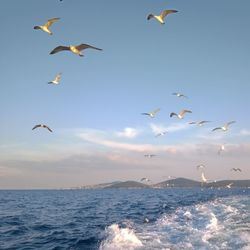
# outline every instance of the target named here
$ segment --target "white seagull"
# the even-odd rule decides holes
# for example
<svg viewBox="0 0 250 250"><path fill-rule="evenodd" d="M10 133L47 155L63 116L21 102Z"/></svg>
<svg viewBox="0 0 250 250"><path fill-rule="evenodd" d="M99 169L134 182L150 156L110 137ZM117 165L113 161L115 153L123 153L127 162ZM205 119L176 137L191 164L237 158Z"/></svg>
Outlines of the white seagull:
<svg viewBox="0 0 250 250"><path fill-rule="evenodd" d="M183 119L186 112L187 113L192 113L192 111L188 110L182 110L179 114L172 112L170 115L170 117L176 116L180 119Z"/></svg>
<svg viewBox="0 0 250 250"><path fill-rule="evenodd" d="M50 54L54 54L59 52L62 51L71 51L73 53L82 57L84 55L82 54L81 53L82 50L90 48L93 49L101 51L102 49L86 44L79 44L81 45L73 46L74 45L66 46L59 46L53 49L50 53Z"/></svg>
<svg viewBox="0 0 250 250"><path fill-rule="evenodd" d="M189 124L193 125L191 124L195 124L200 127L204 125L204 124L209 122L211 121L203 120L201 121L197 121L189 122Z"/></svg>
<svg viewBox="0 0 250 250"><path fill-rule="evenodd" d="M150 182L151 180L147 178L144 177L143 179L142 177L140 181L143 182L143 181Z"/></svg>
<svg viewBox="0 0 250 250"><path fill-rule="evenodd" d="M165 24L164 19L166 16L172 13L175 13L179 11L176 10L165 10L161 12L159 16L158 14L158 16L153 14L149 14L147 17L147 20L149 20L153 18L154 18L159 22L162 24Z"/></svg>
<svg viewBox="0 0 250 250"><path fill-rule="evenodd" d="M201 176L202 182L207 183L208 181L205 176L203 172L202 171Z"/></svg>
<svg viewBox="0 0 250 250"><path fill-rule="evenodd" d="M146 113L142 113L142 115L146 115L152 118L154 118L156 114L160 111L160 108L157 109L151 112Z"/></svg>
<svg viewBox="0 0 250 250"><path fill-rule="evenodd" d="M175 93L177 92L171 94L174 95L178 97L180 97L189 98L185 95L180 93Z"/></svg>
<svg viewBox="0 0 250 250"><path fill-rule="evenodd" d="M221 130L225 132L226 131L228 130L229 125L234 123L237 121L231 121L225 124L221 127L217 127L212 130L213 131L217 130Z"/></svg>
<svg viewBox="0 0 250 250"><path fill-rule="evenodd" d="M233 171L237 172L237 171L241 172L243 171L239 168L232 168L231 171Z"/></svg>
<svg viewBox="0 0 250 250"><path fill-rule="evenodd" d="M31 129L33 130L37 128L45 128L49 130L51 132L53 131L46 125L42 124L38 124L36 125Z"/></svg>
<svg viewBox="0 0 250 250"><path fill-rule="evenodd" d="M167 132L168 131L164 131L160 132L154 136L157 137L162 136L166 134Z"/></svg>
<svg viewBox="0 0 250 250"><path fill-rule="evenodd" d="M55 80L53 80L47 83L50 84L55 84L56 85L60 83L62 73L58 73L54 79Z"/></svg>
<svg viewBox="0 0 250 250"><path fill-rule="evenodd" d="M39 29L51 35L53 34L49 29L49 28L52 24L60 19L61 18L51 18L53 19L49 19L44 25L36 26L34 26L34 29Z"/></svg>
<svg viewBox="0 0 250 250"><path fill-rule="evenodd" d="M220 145L220 147L217 153L220 154L221 154L222 151L225 151L225 145L221 144L223 145Z"/></svg>
<svg viewBox="0 0 250 250"><path fill-rule="evenodd" d="M196 165L197 170L204 169L205 166L201 164L197 166Z"/></svg>
<svg viewBox="0 0 250 250"><path fill-rule="evenodd" d="M231 183L227 185L225 186L230 189L231 187L234 183Z"/></svg>
<svg viewBox="0 0 250 250"><path fill-rule="evenodd" d="M157 155L151 154L145 154L144 157L149 158L155 157Z"/></svg>

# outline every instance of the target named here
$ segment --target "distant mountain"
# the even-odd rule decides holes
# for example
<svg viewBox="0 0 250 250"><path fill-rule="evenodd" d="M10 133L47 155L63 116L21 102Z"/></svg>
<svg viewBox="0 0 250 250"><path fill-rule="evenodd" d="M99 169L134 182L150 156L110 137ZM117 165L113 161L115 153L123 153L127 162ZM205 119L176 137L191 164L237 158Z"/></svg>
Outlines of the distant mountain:
<svg viewBox="0 0 250 250"><path fill-rule="evenodd" d="M101 189L106 188L113 185L120 183L122 181L117 181L109 183L104 183L93 185L82 186L77 189Z"/></svg>
<svg viewBox="0 0 250 250"><path fill-rule="evenodd" d="M187 188L196 187L201 187L201 182L196 181L184 178L175 178L177 179L173 179L161 182L153 185L154 188L160 188L177 187L183 187Z"/></svg>
<svg viewBox="0 0 250 250"><path fill-rule="evenodd" d="M237 187L246 188L250 187L250 180L221 180L223 181L218 181L210 183L208 183L207 182L206 187L227 187L229 184L233 189L233 187Z"/></svg>
<svg viewBox="0 0 250 250"><path fill-rule="evenodd" d="M122 182L116 183L105 188L150 188L150 186L139 182L133 181L124 181L126 182Z"/></svg>

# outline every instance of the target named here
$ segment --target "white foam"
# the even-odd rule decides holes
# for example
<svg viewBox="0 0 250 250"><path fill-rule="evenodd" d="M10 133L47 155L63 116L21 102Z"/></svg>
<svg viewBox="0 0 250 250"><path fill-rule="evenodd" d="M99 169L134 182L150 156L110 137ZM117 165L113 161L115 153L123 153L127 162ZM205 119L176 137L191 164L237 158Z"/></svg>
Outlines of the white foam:
<svg viewBox="0 0 250 250"><path fill-rule="evenodd" d="M128 250L132 250L136 248L136 247L140 247L143 246L142 242L138 238L133 230L134 229L126 228L120 228L118 224L113 224L106 229L108 235L105 241L101 244L100 249L101 250L121 250L125 249Z"/></svg>

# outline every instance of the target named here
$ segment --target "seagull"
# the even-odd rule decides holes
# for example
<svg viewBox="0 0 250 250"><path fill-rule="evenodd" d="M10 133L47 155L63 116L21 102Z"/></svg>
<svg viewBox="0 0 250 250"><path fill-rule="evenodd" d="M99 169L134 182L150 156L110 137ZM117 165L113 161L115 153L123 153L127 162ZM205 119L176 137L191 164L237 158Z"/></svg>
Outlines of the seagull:
<svg viewBox="0 0 250 250"><path fill-rule="evenodd" d="M165 135L167 132L168 131L165 131L161 132L155 135L155 137L157 137Z"/></svg>
<svg viewBox="0 0 250 250"><path fill-rule="evenodd" d="M147 20L151 20L149 19L154 18L162 24L165 24L164 19L168 14L179 12L176 10L165 10L161 12L159 16L153 14L149 14L147 17Z"/></svg>
<svg viewBox="0 0 250 250"><path fill-rule="evenodd" d="M205 166L201 164L201 165L196 166L197 170L204 169Z"/></svg>
<svg viewBox="0 0 250 250"><path fill-rule="evenodd" d="M237 172L237 171L241 172L243 171L239 168L232 168L231 171L233 171Z"/></svg>
<svg viewBox="0 0 250 250"><path fill-rule="evenodd" d="M151 158L156 156L157 155L151 154L145 154L144 157Z"/></svg>
<svg viewBox="0 0 250 250"><path fill-rule="evenodd" d="M54 79L55 80L53 80L47 83L50 84L55 84L56 85L60 83L62 73L58 73Z"/></svg>
<svg viewBox="0 0 250 250"><path fill-rule="evenodd" d="M42 124L37 124L39 125L35 125L32 129L33 130L40 127L42 128L46 128L47 129L51 132L53 131L46 125Z"/></svg>
<svg viewBox="0 0 250 250"><path fill-rule="evenodd" d="M180 97L189 98L185 95L180 93L175 93L177 92L173 93L172 95L177 95L175 96Z"/></svg>
<svg viewBox="0 0 250 250"><path fill-rule="evenodd" d="M183 119L186 112L187 113L192 113L192 111L188 110L183 110L178 114L177 114L173 112L169 115L171 116L169 117L176 116L180 119Z"/></svg>
<svg viewBox="0 0 250 250"><path fill-rule="evenodd" d="M231 121L225 124L221 127L217 127L212 130L213 131L217 130L221 130L225 132L226 131L228 130L229 125L234 123L237 121Z"/></svg>
<svg viewBox="0 0 250 250"><path fill-rule="evenodd" d="M51 35L53 34L49 29L49 28L52 24L60 19L61 18L51 18L53 19L49 19L44 25L38 26L34 26L34 29L39 29L45 32L46 32Z"/></svg>
<svg viewBox="0 0 250 250"><path fill-rule="evenodd" d="M217 153L220 154L221 154L222 151L225 151L225 145L221 144L223 145L220 145L220 147Z"/></svg>
<svg viewBox="0 0 250 250"><path fill-rule="evenodd" d="M142 113L142 115L146 115L152 117L150 118L154 118L157 112L158 113L160 110L160 108L157 109L151 112L146 113Z"/></svg>
<svg viewBox="0 0 250 250"><path fill-rule="evenodd" d="M80 53L82 52L81 51L85 49L90 48L97 50L101 50L100 51L103 49L97 48L96 47L86 44L82 44L75 46L69 45L71 46L59 46L53 49L50 53L50 54L54 54L65 50L73 52L73 53L82 57L84 55Z"/></svg>
<svg viewBox="0 0 250 250"><path fill-rule="evenodd" d="M200 127L204 125L204 124L209 122L211 121L203 120L201 121L196 121L198 122L192 121L194 122L189 122L189 124L195 124Z"/></svg>
<svg viewBox="0 0 250 250"><path fill-rule="evenodd" d="M201 174L201 178L203 182L207 183L208 180L206 178L203 172Z"/></svg>
<svg viewBox="0 0 250 250"><path fill-rule="evenodd" d="M151 180L147 178L144 177L143 179L142 177L140 181L143 182L143 181L150 182Z"/></svg>
<svg viewBox="0 0 250 250"><path fill-rule="evenodd" d="M234 183L231 183L227 185L225 186L230 189L233 184Z"/></svg>

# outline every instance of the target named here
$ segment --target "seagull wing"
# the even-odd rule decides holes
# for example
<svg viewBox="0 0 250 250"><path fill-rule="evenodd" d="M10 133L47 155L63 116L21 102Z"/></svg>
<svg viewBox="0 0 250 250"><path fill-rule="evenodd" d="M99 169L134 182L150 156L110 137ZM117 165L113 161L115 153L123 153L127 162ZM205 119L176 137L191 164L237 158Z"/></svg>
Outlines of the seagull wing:
<svg viewBox="0 0 250 250"><path fill-rule="evenodd" d="M48 129L51 133L53 131L46 125L44 125L44 128Z"/></svg>
<svg viewBox="0 0 250 250"><path fill-rule="evenodd" d="M186 113L192 113L192 111L188 110L182 110L180 113L181 117L182 116Z"/></svg>
<svg viewBox="0 0 250 250"><path fill-rule="evenodd" d="M39 125L35 125L32 129L33 130L39 127L41 127L41 124L37 124Z"/></svg>
<svg viewBox="0 0 250 250"><path fill-rule="evenodd" d="M80 51L85 49L90 48L94 49L99 50L101 51L102 49L96 47L86 44L81 44L77 46L76 45L76 49Z"/></svg>
<svg viewBox="0 0 250 250"><path fill-rule="evenodd" d="M154 18L154 15L153 14L149 14L147 17L147 20L151 20L149 19Z"/></svg>
<svg viewBox="0 0 250 250"><path fill-rule="evenodd" d="M227 123L223 126L227 127L231 124L235 123L237 121L231 121Z"/></svg>
<svg viewBox="0 0 250 250"><path fill-rule="evenodd" d="M66 46L59 46L55 48L50 52L50 54L54 54L64 50L70 50L70 48Z"/></svg>
<svg viewBox="0 0 250 250"><path fill-rule="evenodd" d="M160 111L160 108L157 109L151 112L151 114L155 115L156 113Z"/></svg>
<svg viewBox="0 0 250 250"><path fill-rule="evenodd" d="M161 12L160 16L163 20L168 14L179 12L176 10L165 10Z"/></svg>
<svg viewBox="0 0 250 250"><path fill-rule="evenodd" d="M148 113L140 113L143 115L151 115Z"/></svg>
<svg viewBox="0 0 250 250"><path fill-rule="evenodd" d="M61 18L53 18L51 19L50 19L47 21L48 22L43 25L48 28L52 25L52 24L60 19Z"/></svg>
<svg viewBox="0 0 250 250"><path fill-rule="evenodd" d="M207 182L207 180L203 172L202 171L201 176L203 182Z"/></svg>
<svg viewBox="0 0 250 250"><path fill-rule="evenodd" d="M198 122L192 121L194 122L189 122L189 124L196 124Z"/></svg>
<svg viewBox="0 0 250 250"><path fill-rule="evenodd" d="M177 114L173 112L171 114L170 112L170 117L175 116L177 116Z"/></svg>
<svg viewBox="0 0 250 250"><path fill-rule="evenodd" d="M203 120L198 123L201 124L202 124L210 122L210 121Z"/></svg>
<svg viewBox="0 0 250 250"><path fill-rule="evenodd" d="M59 82L61 78L62 73L58 73L60 74L57 74L54 81Z"/></svg>
<svg viewBox="0 0 250 250"><path fill-rule="evenodd" d="M213 131L217 130L222 129L221 127L217 127L212 130Z"/></svg>

